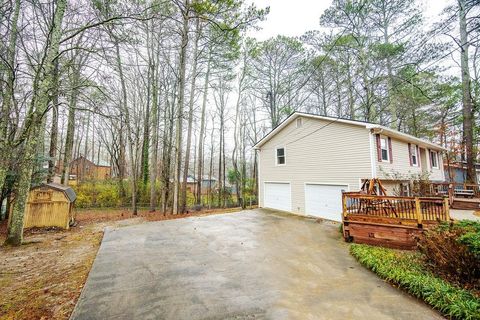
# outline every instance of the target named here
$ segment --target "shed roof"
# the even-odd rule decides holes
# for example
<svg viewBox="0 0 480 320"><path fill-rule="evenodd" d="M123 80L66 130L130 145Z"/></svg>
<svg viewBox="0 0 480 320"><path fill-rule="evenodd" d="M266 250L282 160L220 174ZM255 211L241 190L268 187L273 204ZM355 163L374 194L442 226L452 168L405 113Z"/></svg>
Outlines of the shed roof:
<svg viewBox="0 0 480 320"><path fill-rule="evenodd" d="M76 199L76 194L72 188L71 187L56 183L45 183L44 185L43 183L40 187L44 186L49 187L56 190L63 192L71 202L74 202Z"/></svg>
<svg viewBox="0 0 480 320"><path fill-rule="evenodd" d="M111 167L110 163L108 161L100 160L96 162L87 158L83 156L80 156L78 157L72 161L72 163L79 160L84 159L89 162L98 167Z"/></svg>
<svg viewBox="0 0 480 320"><path fill-rule="evenodd" d="M109 167L111 166L109 162L102 160L99 161L95 163L96 166L105 167Z"/></svg>
<svg viewBox="0 0 480 320"><path fill-rule="evenodd" d="M210 179L209 175L203 175L202 178L202 180L211 181L215 181L217 180L213 175Z"/></svg>

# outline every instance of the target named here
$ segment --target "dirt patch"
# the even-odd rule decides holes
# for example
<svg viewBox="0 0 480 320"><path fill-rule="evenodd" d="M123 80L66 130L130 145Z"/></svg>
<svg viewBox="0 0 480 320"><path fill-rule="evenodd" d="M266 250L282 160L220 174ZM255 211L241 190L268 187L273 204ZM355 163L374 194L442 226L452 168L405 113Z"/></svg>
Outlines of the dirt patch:
<svg viewBox="0 0 480 320"><path fill-rule="evenodd" d="M164 215L141 210L136 217L127 210L119 209L109 209L107 210L87 210L77 211L77 224L69 230L49 229L31 229L25 231L24 240L25 244L20 247L0 246L0 319L68 319L77 301L85 282L103 237L103 231L106 226L120 226L143 223L147 221L156 221L239 211L239 209L202 211L189 213L184 215ZM6 220L0 223L0 244L6 239Z"/></svg>
<svg viewBox="0 0 480 320"><path fill-rule="evenodd" d="M114 221L137 218L141 218L147 221L156 221L177 219L181 218L216 214L232 212L236 212L240 210L240 208L233 208L229 209L216 209L196 211L190 211L185 214L171 215L173 214L164 214L157 212L150 212L147 210L139 210L137 215L133 215L131 211L127 209L101 209L85 210L77 209L76 214L76 221L81 225L89 224L97 222Z"/></svg>
<svg viewBox="0 0 480 320"><path fill-rule="evenodd" d="M49 230L29 230L25 236L25 245L18 248L1 246L0 251L0 294L2 298L0 304L0 318L5 319L67 319L74 307L94 259L103 235L103 225L91 225L87 227L73 228L69 231Z"/></svg>

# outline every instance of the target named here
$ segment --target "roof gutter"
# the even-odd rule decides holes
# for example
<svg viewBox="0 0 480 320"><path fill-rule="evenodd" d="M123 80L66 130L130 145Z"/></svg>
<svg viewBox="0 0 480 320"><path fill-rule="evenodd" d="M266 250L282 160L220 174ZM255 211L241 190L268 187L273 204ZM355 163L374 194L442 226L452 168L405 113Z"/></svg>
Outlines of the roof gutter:
<svg viewBox="0 0 480 320"><path fill-rule="evenodd" d="M439 145L433 143L429 141L422 139L416 137L399 131L387 128L379 125L371 124L367 124L366 128L372 130L374 134L380 134L384 133L387 134L393 138L396 138L405 141L414 143L425 148L431 149L439 151L446 151L447 149Z"/></svg>

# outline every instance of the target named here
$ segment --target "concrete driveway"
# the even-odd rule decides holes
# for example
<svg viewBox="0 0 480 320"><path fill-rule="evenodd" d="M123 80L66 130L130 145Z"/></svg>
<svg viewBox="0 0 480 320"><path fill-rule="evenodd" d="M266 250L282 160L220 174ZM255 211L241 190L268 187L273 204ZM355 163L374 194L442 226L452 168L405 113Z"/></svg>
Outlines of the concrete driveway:
<svg viewBox="0 0 480 320"><path fill-rule="evenodd" d="M424 304L384 282L358 264L348 253L348 245L341 240L337 225L270 211L260 210L158 222L107 230L83 292L71 319L442 319L439 315Z"/></svg>

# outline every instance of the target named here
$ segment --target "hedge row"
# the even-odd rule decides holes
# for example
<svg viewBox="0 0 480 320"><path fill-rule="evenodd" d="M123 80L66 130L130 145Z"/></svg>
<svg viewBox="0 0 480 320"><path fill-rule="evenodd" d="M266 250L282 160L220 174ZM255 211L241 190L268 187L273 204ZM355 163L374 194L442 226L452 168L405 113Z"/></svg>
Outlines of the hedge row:
<svg viewBox="0 0 480 320"><path fill-rule="evenodd" d="M413 295L424 300L427 303L447 316L456 319L462 319L469 320L480 319L480 299L468 291L453 285L427 271L420 261L420 257L418 253L411 253L401 252L390 249L357 244L353 244L350 248L350 252L359 262L379 275L380 277L398 285Z"/></svg>

